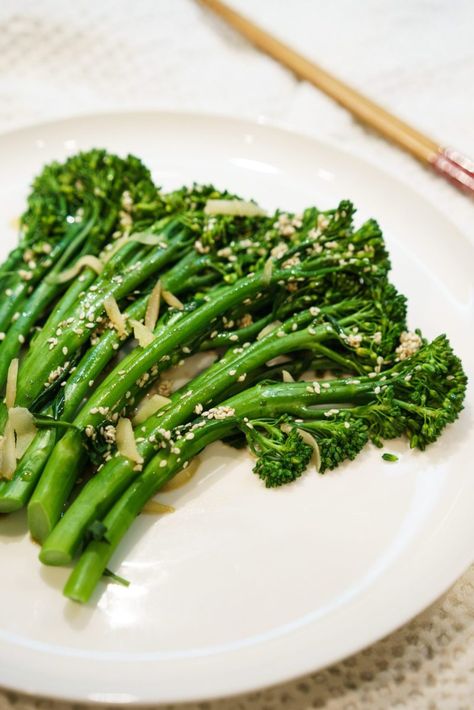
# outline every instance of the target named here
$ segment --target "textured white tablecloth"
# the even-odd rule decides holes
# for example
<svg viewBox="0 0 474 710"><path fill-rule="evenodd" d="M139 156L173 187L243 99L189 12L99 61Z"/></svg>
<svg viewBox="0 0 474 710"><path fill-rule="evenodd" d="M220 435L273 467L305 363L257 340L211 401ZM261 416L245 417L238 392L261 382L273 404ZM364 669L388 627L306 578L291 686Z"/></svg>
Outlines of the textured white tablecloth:
<svg viewBox="0 0 474 710"><path fill-rule="evenodd" d="M358 125L348 113L261 54L189 0L2 0L0 4L0 131L42 120L97 111L141 108L203 110L252 118L265 116L337 144L380 165L420 191L465 230L472 230L474 214L473 204L407 156ZM368 0L362 2L313 0L234 0L234 5L277 34L429 134L474 156L474 5L471 0ZM474 568L470 568L446 596L404 628L365 651L329 669L259 694L197 706L203 710L267 710L323 708L330 710L366 710L391 708L469 710L474 707ZM70 706L0 692L0 710L60 707L69 710Z"/></svg>

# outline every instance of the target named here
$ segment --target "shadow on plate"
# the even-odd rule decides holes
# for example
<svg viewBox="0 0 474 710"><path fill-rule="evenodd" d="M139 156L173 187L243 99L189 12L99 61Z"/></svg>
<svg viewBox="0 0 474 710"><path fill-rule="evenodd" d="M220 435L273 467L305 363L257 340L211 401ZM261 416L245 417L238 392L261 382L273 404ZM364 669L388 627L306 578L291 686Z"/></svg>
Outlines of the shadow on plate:
<svg viewBox="0 0 474 710"><path fill-rule="evenodd" d="M12 542L16 542L18 538L24 538L28 533L28 527L26 513L25 509L17 512L5 514L0 514L0 541L5 544Z"/></svg>

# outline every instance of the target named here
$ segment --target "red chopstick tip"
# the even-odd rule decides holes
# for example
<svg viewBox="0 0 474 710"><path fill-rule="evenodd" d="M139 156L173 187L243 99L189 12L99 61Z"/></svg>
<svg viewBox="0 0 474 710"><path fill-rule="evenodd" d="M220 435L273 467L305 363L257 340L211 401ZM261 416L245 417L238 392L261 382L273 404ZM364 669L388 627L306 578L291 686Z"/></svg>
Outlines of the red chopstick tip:
<svg viewBox="0 0 474 710"><path fill-rule="evenodd" d="M460 190L474 197L474 162L465 156L449 148L441 149L434 158L432 162L433 168L441 175L447 179Z"/></svg>

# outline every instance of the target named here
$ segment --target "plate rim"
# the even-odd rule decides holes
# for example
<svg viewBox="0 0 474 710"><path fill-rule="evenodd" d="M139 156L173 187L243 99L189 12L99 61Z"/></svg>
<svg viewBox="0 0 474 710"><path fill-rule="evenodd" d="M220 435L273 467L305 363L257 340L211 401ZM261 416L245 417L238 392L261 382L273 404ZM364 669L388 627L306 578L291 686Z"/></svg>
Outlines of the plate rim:
<svg viewBox="0 0 474 710"><path fill-rule="evenodd" d="M444 595L474 560L474 553L463 555L448 575L443 575L443 583L438 586L435 592L417 596L418 601L395 625L391 622L378 624L378 631L372 631L364 641L347 642L346 650L332 653L323 664L315 665L304 657L300 659L300 670L278 673L278 677L261 682L254 678L252 682L238 683L241 688L231 688L227 691L217 690L213 692L170 695L157 700L131 695L123 699L101 699L95 694L80 694L73 692L36 690L33 683L26 687L16 684L1 685L7 691L13 691L32 697L50 698L58 701L81 702L97 705L135 705L140 706L165 703L195 702L221 699L225 697L236 697L294 680L332 665L361 651L402 627ZM359 164L393 182L404 192L412 193L430 210L435 212L472 247L474 243L474 237L462 229L428 197L406 183L399 177L388 171L385 166L381 166L331 140L321 139L302 130L293 128L286 122L260 117L256 120L231 116L224 113L187 110L162 110L146 108L133 110L86 112L54 119L30 123L0 132L0 143L9 137L21 139L22 135L42 128L46 129L102 119L131 121L145 117L151 117L192 121L196 119L218 121L237 128L261 131L269 130L290 137L303 139L323 148L329 148L349 160ZM0 639L0 653L4 643Z"/></svg>

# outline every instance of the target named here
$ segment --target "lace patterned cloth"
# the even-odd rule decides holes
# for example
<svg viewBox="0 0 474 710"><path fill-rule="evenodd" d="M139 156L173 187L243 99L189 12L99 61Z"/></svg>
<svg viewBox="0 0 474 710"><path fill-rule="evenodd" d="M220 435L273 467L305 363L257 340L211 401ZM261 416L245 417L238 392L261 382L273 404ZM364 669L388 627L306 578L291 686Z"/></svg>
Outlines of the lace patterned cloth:
<svg viewBox="0 0 474 710"><path fill-rule="evenodd" d="M0 6L0 131L47 119L98 111L148 108L202 110L254 118L260 115L285 123L364 156L403 178L450 216L462 228L471 230L474 215L472 203L392 146L362 128L345 111L258 52L190 0L102 0L96 3L89 0L3 0ZM472 101L474 5L469 1L428 3L424 0L366 0L362 5L346 0L330 3L302 0L286 3L276 0L234 0L235 6L428 133L474 155L474 107ZM474 570L473 566L442 599L400 630L366 650L326 670L256 694L188 707L204 710L270 710L322 708L329 710L366 710L390 708L468 710L474 707ZM0 710L58 709L70 710L71 706L0 691Z"/></svg>

